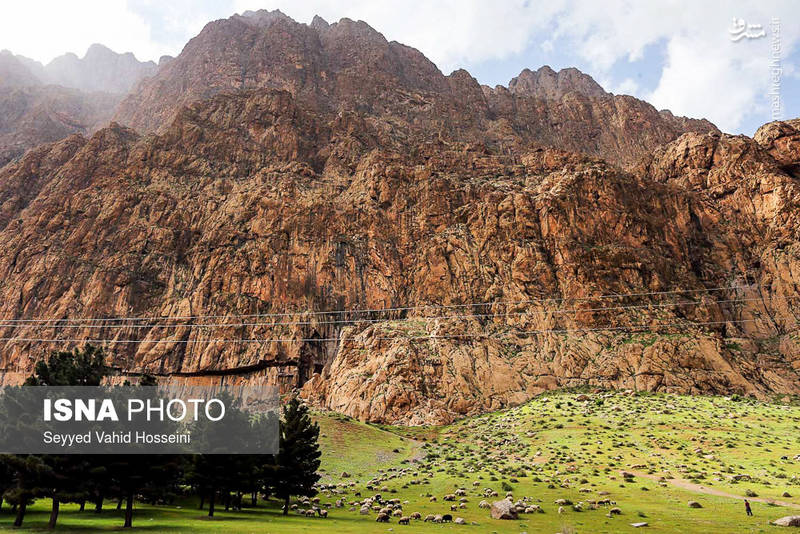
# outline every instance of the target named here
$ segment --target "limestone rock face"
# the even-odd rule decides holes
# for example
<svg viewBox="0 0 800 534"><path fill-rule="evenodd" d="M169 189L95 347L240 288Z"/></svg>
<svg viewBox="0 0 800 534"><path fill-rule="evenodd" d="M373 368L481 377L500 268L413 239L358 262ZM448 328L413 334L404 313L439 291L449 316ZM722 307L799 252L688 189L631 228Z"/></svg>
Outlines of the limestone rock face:
<svg viewBox="0 0 800 534"><path fill-rule="evenodd" d="M312 403L370 421L407 424L436 423L520 403L547 389L578 385L689 393L735 393L759 396L800 393L800 354L797 333L800 299L800 191L795 122L768 124L754 139L720 134L711 124L675 118L631 97L595 94L587 80L575 74L527 89L483 88L464 70L444 76L417 51L388 41L362 22L298 24L277 12L255 12L211 24L122 104L118 115L149 135L114 122L90 136L74 135L33 148L0 168L0 380L19 383L47 351L93 340L109 349L109 362L120 374L149 372L171 381L279 384L285 391L296 387Z"/></svg>
<svg viewBox="0 0 800 534"><path fill-rule="evenodd" d="M574 68L556 73L546 66L535 72L525 69L508 87L483 88L463 69L446 76L418 51L387 39L363 22L344 19L330 25L318 16L311 25L299 24L278 11L256 11L209 23L198 36L192 39L177 58L160 67L154 77L145 80L120 104L114 119L141 132L163 131L183 105L220 93L246 89L267 88L287 90L305 108L336 113L354 109L371 116L416 123L439 135L512 147L534 143L603 157L617 164L630 165L661 143L667 143L687 131L717 131L709 121L676 118L632 97L608 95L593 79Z"/></svg>
<svg viewBox="0 0 800 534"><path fill-rule="evenodd" d="M793 173L796 177L800 172L800 119L772 122L760 127L753 138L768 151L787 171Z"/></svg>
<svg viewBox="0 0 800 534"><path fill-rule="evenodd" d="M556 73L548 66L544 66L535 71L525 69L509 83L509 91L513 93L528 93L542 98L558 100L568 93L575 92L590 97L604 97L608 95L600 85L589 76L574 68L563 69Z"/></svg>

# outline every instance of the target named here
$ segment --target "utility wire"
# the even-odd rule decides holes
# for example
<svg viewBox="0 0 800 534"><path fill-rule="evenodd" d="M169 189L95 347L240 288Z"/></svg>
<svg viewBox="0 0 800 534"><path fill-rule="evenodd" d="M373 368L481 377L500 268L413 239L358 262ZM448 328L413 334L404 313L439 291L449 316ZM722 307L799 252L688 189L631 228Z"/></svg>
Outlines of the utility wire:
<svg viewBox="0 0 800 534"><path fill-rule="evenodd" d="M23 326L33 326L49 329L136 329L220 327L244 327L313 326L364 323L423 321L447 319L466 319L471 318L480 319L500 317L551 315L558 315L572 313L598 312L706 305L704 306L760 301L789 300L800 299L800 295L794 296L777 296L766 299L762 297L742 298L708 301L684 301L663 303L585 308L558 309L552 310L533 310L514 312L474 314L460 314L433 316L418 316L394 319L388 318L381 318L315 321L284 321L267 323L259 322L219 323L186 323L164 324L160 323L138 324L108 324L84 323L54 324L48 325L44 323L0 322L0 328L19 328ZM62 321L54 318L53 322Z"/></svg>
<svg viewBox="0 0 800 534"><path fill-rule="evenodd" d="M445 305L431 304L399 307L355 309L350 310L344 309L325 311L300 310L292 312L253 314L201 315L134 317L74 318L19 319L15 318L0 319L4 323L37 323L57 321L70 322L80 322L155 321L168 320L191 319L210 319L266 317L290 317L300 315L327 315L351 313L381 313L430 309L453 309L471 307L572 301L576 302L591 301L599 299L616 299L647 296L685 294L708 293L723 291L748 290L758 289L763 286L753 285L749 286L724 286L712 288L705 288L649 292L607 294L589 297L580 297L572 299L562 297L554 298L507 301L498 300L494 301Z"/></svg>
<svg viewBox="0 0 800 534"><path fill-rule="evenodd" d="M374 337L373 340L392 341L400 339L415 340L491 338L496 338L502 335L509 335L518 336L525 335L585 333L612 331L627 332L652 332L654 328L691 327L738 324L761 321L765 319L741 319L739 320L730 320L701 322L687 321L675 323L662 323L586 328L562 329L550 329L471 334L427 335L409 336ZM185 339L175 340L163 339L143 340L125 339L92 339L1 337L0 341L15 342L37 342L54 343L59 342L135 344L142 343L156 344L227 343L285 343L340 342L341 338L268 338L262 339L256 338L234 339ZM781 320L796 319L796 317L772 317L771 320ZM797 326L796 322L791 326Z"/></svg>

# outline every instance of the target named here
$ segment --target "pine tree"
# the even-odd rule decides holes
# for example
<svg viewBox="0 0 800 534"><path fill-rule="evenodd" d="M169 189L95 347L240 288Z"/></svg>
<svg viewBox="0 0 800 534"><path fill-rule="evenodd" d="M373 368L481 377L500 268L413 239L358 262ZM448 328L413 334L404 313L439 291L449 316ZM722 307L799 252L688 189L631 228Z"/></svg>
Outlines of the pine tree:
<svg viewBox="0 0 800 534"><path fill-rule="evenodd" d="M46 496L52 498L52 506L49 527L54 528L57 521L60 503L84 499L86 495L86 472L89 467L86 458L79 455L24 455L3 455L0 459L2 470L8 474L9 481L4 496L7 501L17 506L16 527L22 524L27 506L35 498ZM74 386L79 385L98 386L108 373L102 349L88 345L80 350L53 352L47 360L37 362L33 375L26 380L25 385L42 386ZM9 403L25 399L24 387L13 395L3 395L0 417L15 412ZM14 424L26 424L23 420Z"/></svg>
<svg viewBox="0 0 800 534"><path fill-rule="evenodd" d="M71 351L60 351L51 353L47 361L38 361L35 366L34 374L25 381L25 385L43 386L99 386L104 377L108 375L110 370L105 364L105 352L100 348L88 344L82 349L76 348Z"/></svg>
<svg viewBox="0 0 800 534"><path fill-rule="evenodd" d="M18 527L22 526L27 507L34 499L47 493L47 485L52 476L52 471L42 460L41 456L31 455L1 455L0 461L3 465L3 470L11 474L10 483L4 494L4 498L11 504L18 508L13 526Z"/></svg>
<svg viewBox="0 0 800 534"><path fill-rule="evenodd" d="M231 491L241 490L245 486L246 472L253 467L247 455L230 454L230 439L244 435L251 427L249 416L229 394L223 392L218 396L228 408L224 419L216 423L203 419L195 422L192 433L197 436L203 450L208 452L194 456L188 479L198 490L202 496L208 496L209 511L207 516L214 517L217 496L226 497L226 504Z"/></svg>
<svg viewBox="0 0 800 534"><path fill-rule="evenodd" d="M313 497L316 493L314 486L320 478L318 472L321 454L318 443L319 431L319 425L311 421L307 407L295 396L283 409L283 419L280 432L280 447L278 456L276 460L277 467L273 483L275 495L284 500L284 515L288 514L291 496L304 496Z"/></svg>

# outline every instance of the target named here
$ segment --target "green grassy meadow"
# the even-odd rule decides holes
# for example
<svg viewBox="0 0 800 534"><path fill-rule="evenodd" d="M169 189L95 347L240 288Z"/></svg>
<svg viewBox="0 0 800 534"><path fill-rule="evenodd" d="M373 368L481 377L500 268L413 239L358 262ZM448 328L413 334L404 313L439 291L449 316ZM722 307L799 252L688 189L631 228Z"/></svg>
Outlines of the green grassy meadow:
<svg viewBox="0 0 800 534"><path fill-rule="evenodd" d="M321 483L338 485L317 495L329 512L328 519L303 517L294 512L282 517L276 502L260 502L258 508L235 512L218 511L217 517L208 520L195 499L157 507L137 503L133 528L153 532L320 533L453 532L510 533L609 533L632 532L688 533L779 532L787 529L770 525L770 521L786 515L800 515L800 457L800 406L796 398L767 403L735 398L601 393L550 392L522 406L462 420L444 427L408 428L367 425L337 414L315 413L320 426L323 461ZM409 526L399 525L395 516L389 524L375 522L376 511L363 516L351 502L376 494L401 501L403 514L449 514L465 519L466 525L425 523L414 519ZM79 512L76 505L63 505L58 530L62 532L92 532L121 530L122 516L110 502L103 513ZM479 502L503 499L510 490L515 501L527 496L527 503L539 505L544 513L520 514L519 520L493 520ZM22 532L45 530L51 502L42 499L29 509ZM442 498L460 488L466 493L464 507L451 512L452 503ZM13 519L6 504L0 514L0 528L9 528ZM754 517L746 517L740 496L750 493ZM593 506L592 502L608 498L614 504ZM559 512L558 498L572 501ZM619 508L621 515L607 516L611 507ZM496 491L499 497L484 497L484 491ZM689 508L688 501L698 501L702 508ZM647 522L648 527L634 528L631 523ZM333 505L339 498L346 502L342 508Z"/></svg>

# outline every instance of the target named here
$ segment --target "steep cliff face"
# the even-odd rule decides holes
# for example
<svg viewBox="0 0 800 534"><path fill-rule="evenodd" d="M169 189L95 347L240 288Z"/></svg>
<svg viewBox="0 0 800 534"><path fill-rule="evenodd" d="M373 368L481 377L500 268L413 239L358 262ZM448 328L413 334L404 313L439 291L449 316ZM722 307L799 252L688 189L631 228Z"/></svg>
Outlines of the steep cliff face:
<svg viewBox="0 0 800 534"><path fill-rule="evenodd" d="M446 77L417 50L386 39L365 23L344 19L331 25L318 17L309 25L297 23L279 12L257 11L210 23L186 45L181 54L139 85L120 105L114 119L141 132L163 131L183 105L227 91L258 88L282 89L291 93L303 107L325 112L354 111L378 117L398 117L409 123L453 138L502 146L512 143L537 143L601 157L613 163L631 165L650 150L688 131L717 131L709 121L676 118L632 97L608 95L591 77L571 68L556 73L546 66L534 72L526 69L506 87L483 88L463 69Z"/></svg>
<svg viewBox="0 0 800 534"><path fill-rule="evenodd" d="M301 385L310 400L370 421L437 422L518 402L546 388L583 383L688 392L797 393L800 382L796 326L798 307L798 183L784 163L798 160L784 133L767 146L743 137L691 133L658 150L631 172L574 153L532 147L509 154L417 125L414 114L387 119L364 112L333 113L311 108L287 91L257 90L215 97L184 109L161 135L144 137L116 124L87 139L77 136L34 150L0 170L0 289L6 318L53 319L44 323L2 323L3 364L8 382L20 378L49 345L24 339L107 340L119 369L180 375L238 375L238 379ZM70 317L140 317L133 321L69 322ZM378 312L317 312L399 307L412 309Z"/></svg>
<svg viewBox="0 0 800 534"><path fill-rule="evenodd" d="M519 187L494 192L495 196L470 217L467 227L437 240L428 255L447 293L466 294L467 287L451 287L464 279L472 289L488 278L495 282L474 298L494 304L479 307L475 318L423 318L408 322L390 322L345 330L331 367L307 383L303 393L326 406L367 420L437 423L465 414L508 406L552 387L588 384L606 387L688 392L767 394L800 392L800 354L797 330L800 264L800 189L797 178L784 172L780 161L797 161L798 151L788 142L762 146L744 137L688 134L660 150L632 176L615 172L601 164L585 162L571 168L560 162ZM644 294L638 297L604 298L598 295ZM774 123L768 128L786 131L790 125ZM697 291L699 283L711 288L740 288ZM554 295L556 300L522 301Z"/></svg>
<svg viewBox="0 0 800 534"><path fill-rule="evenodd" d="M115 123L87 137L78 134L31 150L0 169L0 364L5 382L18 382L49 349L94 340L111 350L111 363L123 373L151 372L172 380L265 382L300 388L310 401L366 420L404 423L439 422L520 402L545 389L578 384L685 392L771 394L800 393L797 321L800 303L800 211L798 121L767 124L752 138L722 135L710 123L675 117L631 97L606 94L577 70L524 72L507 88L483 88L464 70L444 76L417 51L388 41L362 22L298 24L277 12L255 12L212 23L121 104L117 116L135 128Z"/></svg>

